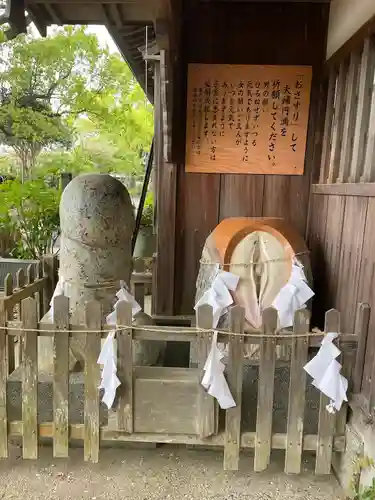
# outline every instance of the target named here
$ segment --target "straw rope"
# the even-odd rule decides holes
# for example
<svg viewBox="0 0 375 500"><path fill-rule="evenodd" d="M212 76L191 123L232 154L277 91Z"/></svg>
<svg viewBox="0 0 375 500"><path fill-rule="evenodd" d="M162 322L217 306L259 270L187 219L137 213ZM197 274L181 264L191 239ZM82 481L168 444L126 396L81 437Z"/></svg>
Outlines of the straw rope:
<svg viewBox="0 0 375 500"><path fill-rule="evenodd" d="M290 260L290 258L283 258L278 258L265 260L249 261L245 263L231 263L233 262L225 263L221 263L208 261L204 259L200 259L199 263L204 266L204 265L211 266L219 266L219 268L237 266L246 268L255 265L263 265L272 262L286 262ZM311 252L307 249L306 251L295 253L294 256L295 257L308 254Z"/></svg>
<svg viewBox="0 0 375 500"><path fill-rule="evenodd" d="M325 332L312 332L300 333L298 334L291 331L290 333L284 333L266 334L261 332L245 333L231 332L227 330L207 329L194 327L183 329L177 329L180 327L175 327L177 332L182 334L203 333L207 333L209 334L215 332L222 335L261 338L271 338L275 339L279 338L290 338L288 339L298 338L321 337L325 335ZM29 332L50 333L58 333L59 331L63 331L75 334L87 334L104 332L111 328L110 324L108 329L95 330L91 329L86 330L84 329L62 329L60 330L40 328L42 329L18 328L5 326L0 328L0 330L17 331L24 330ZM112 328L112 330L125 330L134 329L148 332L167 333L172 333L173 331L171 326L168 330L156 326L152 327L132 325L117 325Z"/></svg>

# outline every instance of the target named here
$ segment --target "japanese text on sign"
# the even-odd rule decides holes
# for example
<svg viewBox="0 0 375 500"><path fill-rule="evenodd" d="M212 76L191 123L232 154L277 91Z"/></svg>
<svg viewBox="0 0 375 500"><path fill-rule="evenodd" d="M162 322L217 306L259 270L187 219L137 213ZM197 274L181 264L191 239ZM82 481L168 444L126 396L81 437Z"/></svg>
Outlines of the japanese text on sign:
<svg viewBox="0 0 375 500"><path fill-rule="evenodd" d="M191 172L274 174L282 175L303 175L304 167L312 72L311 67L279 66L262 66L190 64L188 78L186 159L186 171Z"/></svg>

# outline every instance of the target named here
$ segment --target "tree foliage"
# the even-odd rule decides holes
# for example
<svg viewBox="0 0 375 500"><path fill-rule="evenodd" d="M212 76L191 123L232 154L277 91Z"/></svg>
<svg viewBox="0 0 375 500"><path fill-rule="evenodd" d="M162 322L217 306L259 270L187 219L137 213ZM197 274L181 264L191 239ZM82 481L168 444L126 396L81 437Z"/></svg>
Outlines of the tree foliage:
<svg viewBox="0 0 375 500"><path fill-rule="evenodd" d="M45 163L51 153L51 160L60 159L75 170L82 164L84 169L115 170L122 168L128 172L142 168L142 152L150 146L152 132L152 113L150 104L146 102L142 91L132 75L128 66L118 54L110 54L107 48L101 47L95 34L88 34L84 27L65 27L57 29L47 38L36 38L31 35L21 35L10 41L1 43L0 50L0 142L11 147L14 151L25 175L29 177L38 165L39 155L43 154Z"/></svg>
<svg viewBox="0 0 375 500"><path fill-rule="evenodd" d="M43 177L23 182L17 181L6 182L0 185L0 224L1 232L8 235L17 235L13 248L7 250L14 258L40 259L45 254L53 252L53 247L59 232L59 212L60 190L47 185Z"/></svg>

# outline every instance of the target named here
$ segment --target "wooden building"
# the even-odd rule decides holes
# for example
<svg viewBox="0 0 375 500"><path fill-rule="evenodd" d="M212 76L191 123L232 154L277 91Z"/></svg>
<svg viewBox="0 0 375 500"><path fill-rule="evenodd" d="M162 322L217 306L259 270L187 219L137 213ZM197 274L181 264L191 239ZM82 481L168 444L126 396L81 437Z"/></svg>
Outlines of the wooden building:
<svg viewBox="0 0 375 500"><path fill-rule="evenodd" d="M375 311L373 232L372 222L375 218L375 0L254 1L204 0L24 0L26 9L42 33L49 24L105 24L155 106L155 154L157 174L157 253L155 282L156 310L159 314L190 314L194 304L195 284L202 248L207 236L222 219L233 216L282 216L305 236L311 250L316 296L314 312L317 323L328 308L335 307L342 312L342 331L352 332L355 328L355 313L358 302L368 302ZM208 173L188 173L185 168L185 152L188 66L194 64L312 66L312 83L305 159L303 175ZM360 339L363 364L356 368L355 391L367 421L374 416L375 398L375 313L371 318L367 336ZM143 57L146 52L148 77Z"/></svg>

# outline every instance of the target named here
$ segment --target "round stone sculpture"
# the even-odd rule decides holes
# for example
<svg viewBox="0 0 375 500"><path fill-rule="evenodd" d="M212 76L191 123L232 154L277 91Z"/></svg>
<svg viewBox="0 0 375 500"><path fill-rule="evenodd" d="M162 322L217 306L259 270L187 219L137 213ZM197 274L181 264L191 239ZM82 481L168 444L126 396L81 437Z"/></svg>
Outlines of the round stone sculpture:
<svg viewBox="0 0 375 500"><path fill-rule="evenodd" d="M131 242L134 226L133 206L128 192L121 182L109 175L103 174L86 174L75 177L63 191L60 206L61 241L60 254L60 279L63 285L64 293L70 300L71 322L77 324L84 323L85 304L89 301L96 300L102 304L103 324L107 315L112 311L117 300L116 293L119 289L121 279L129 285L132 268ZM136 364L154 364L159 356L158 342L134 342L133 356ZM71 339L71 350L70 369L75 361L84 363L84 340L77 335ZM142 313L142 323L152 322L150 317Z"/></svg>

